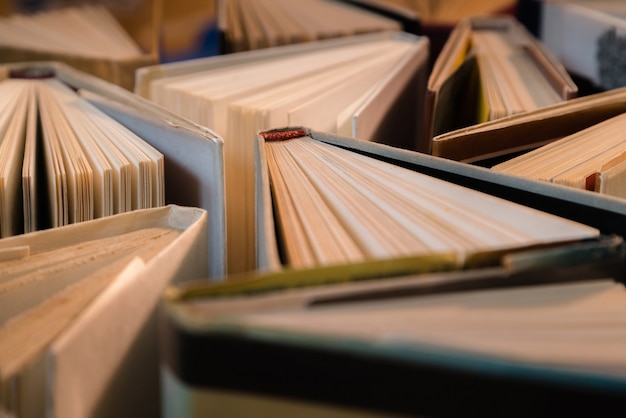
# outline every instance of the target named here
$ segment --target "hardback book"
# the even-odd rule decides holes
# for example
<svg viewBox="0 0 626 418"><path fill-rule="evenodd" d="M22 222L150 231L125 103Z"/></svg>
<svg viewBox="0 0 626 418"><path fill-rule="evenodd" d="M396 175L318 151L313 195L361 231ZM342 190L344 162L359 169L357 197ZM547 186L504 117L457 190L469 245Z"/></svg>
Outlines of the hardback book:
<svg viewBox="0 0 626 418"><path fill-rule="evenodd" d="M571 219L570 211L559 208L557 202L571 199L571 204L610 206L626 208L621 201L571 190L576 194L568 196L558 187L543 189L548 184L526 180L526 186L520 179L482 168L448 161L382 145L317 133L306 128L287 128L261 132L257 146L256 245L258 271L275 271L372 262L371 274L376 263L396 258L396 267L401 268L403 258L427 269L430 262L437 268L464 269L498 264L503 254L518 250L597 238L601 230L594 218ZM556 205L547 212L545 206L521 196L524 188L542 193ZM494 185L486 185L484 191L475 184L483 176L489 182L499 182L511 188L508 193L494 196L488 192ZM434 175L424 172L438 166L466 177L456 184L441 173ZM621 234L616 229L609 234Z"/></svg>
<svg viewBox="0 0 626 418"><path fill-rule="evenodd" d="M532 151L520 155L490 167L496 171L503 172L549 182L561 185L610 195L626 199L626 157L623 131L626 121L626 114L623 113L573 134L566 136Z"/></svg>
<svg viewBox="0 0 626 418"><path fill-rule="evenodd" d="M452 30L461 20L469 16L502 15L502 14L516 16L519 3L515 0L480 0L471 2L460 0L379 0L346 0L350 2L363 3L375 2L380 9L385 7L402 10L416 15L419 22L419 29L418 34L429 38L431 49L431 64L437 58Z"/></svg>
<svg viewBox="0 0 626 418"><path fill-rule="evenodd" d="M264 0L260 1L238 0L218 0L217 5L217 22L222 40L222 51L226 53L237 52L311 41L373 32L402 30L417 34L419 22L418 17L409 10L396 7L386 7L383 2L350 2L322 0L308 0L296 2L281 0Z"/></svg>
<svg viewBox="0 0 626 418"><path fill-rule="evenodd" d="M228 272L232 273L254 270L256 266L254 250L250 246L254 241L250 231L254 231L254 139L258 131L293 124L304 124L324 131L341 133L364 140L385 142L398 147L414 149L421 131L428 48L428 40L401 32L384 32L238 53L143 68L137 72L137 93L201 125L210 127L224 139L228 250Z"/></svg>
<svg viewBox="0 0 626 418"><path fill-rule="evenodd" d="M562 63L569 72L592 84L597 89L604 90L622 87L626 87L625 65L621 57L622 45L626 36L626 6L623 1L615 0L591 1L567 0L552 1L532 0L520 1L520 7L525 11L524 16L525 22L535 30L536 34Z"/></svg>
<svg viewBox="0 0 626 418"><path fill-rule="evenodd" d="M157 324L157 306L166 285L209 275L206 262L207 246L207 212L201 209L169 205L161 208L143 209L61 227L0 239L0 306L0 411L3 416L30 417L159 416L160 396Z"/></svg>
<svg viewBox="0 0 626 418"><path fill-rule="evenodd" d="M425 141L419 149L424 152L431 152L432 147L431 138L456 129L551 105L574 97L577 93L577 87L563 67L549 51L514 18L509 16L469 17L458 23L436 61L428 80L426 102Z"/></svg>
<svg viewBox="0 0 626 418"><path fill-rule="evenodd" d="M111 3L107 6L93 4L65 5L61 2L59 7L38 10L27 13L14 10L6 16L0 16L0 62L51 61L63 62L80 70L94 75L130 90L134 87L136 68L159 63L159 36L161 14L161 0L147 0L124 6Z"/></svg>
<svg viewBox="0 0 626 418"><path fill-rule="evenodd" d="M519 153L528 151L575 133L618 115L626 111L626 89L620 88L584 96L543 108L514 115L497 120L474 125L435 136L432 141L432 155L463 162L485 165L494 165L493 161L507 159Z"/></svg>
<svg viewBox="0 0 626 418"><path fill-rule="evenodd" d="M21 141L4 141L2 145L3 158L3 198L9 211L2 211L2 221L11 225L14 218L22 218L22 203L32 198L40 200L40 204L31 205L40 215L46 205L41 204L58 195L62 200L75 202L71 216L82 214L88 204L117 213L121 180L125 182L126 209L142 208L137 202L158 196L158 203L204 208L209 214L208 250L207 260L211 277L223 277L225 273L225 241L224 174L222 139L209 129L198 126L146 100L123 88L60 63L43 62L39 63L14 63L0 66L0 85L22 86L35 84L50 85L63 94L67 114L48 103L40 104L38 111L45 115L35 128L54 127L54 135L62 134L63 140L52 141L58 145L56 161L51 159L50 169L57 173L50 177L50 183L40 178L46 166L45 159L27 145L37 144L39 149L44 150L43 142L25 136L27 117L10 119L20 109L26 107L26 100L9 103L3 112L3 124L7 126L17 139L24 138L22 149L26 149L28 159L23 158L16 146ZM134 168L122 159L124 146L119 147L105 137L116 137L130 141L130 159L140 166ZM158 162L140 162L138 152L142 147L160 155ZM163 179L158 187L147 187L154 171L160 172ZM68 139L71 133L90 144L88 148ZM99 207L93 197L94 189L102 188ZM35 226L40 217L26 211L26 219L33 219ZM96 170L81 170L92 163L96 163ZM67 158L80 154L81 159L74 161ZM8 101L9 94L3 94L2 99ZM22 170L28 175L22 180ZM144 194L137 194L137 190L145 190ZM10 213L15 213L16 217L6 217ZM95 181L87 181L90 175ZM139 140L144 144L138 148Z"/></svg>
<svg viewBox="0 0 626 418"><path fill-rule="evenodd" d="M626 403L623 348L626 293L623 284L609 278L434 294L414 294L409 283L420 284L419 278L391 279L371 283L278 289L262 293L214 297L208 288L171 286L166 294L162 346L165 416L248 416L263 411L269 415L330 417L483 416L487 417L620 416Z"/></svg>

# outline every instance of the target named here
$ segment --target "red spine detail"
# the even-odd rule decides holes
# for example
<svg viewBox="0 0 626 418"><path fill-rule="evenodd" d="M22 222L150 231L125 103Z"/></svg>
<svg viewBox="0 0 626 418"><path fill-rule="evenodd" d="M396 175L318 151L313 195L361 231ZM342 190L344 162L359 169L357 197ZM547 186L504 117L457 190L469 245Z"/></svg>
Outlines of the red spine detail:
<svg viewBox="0 0 626 418"><path fill-rule="evenodd" d="M301 128L290 128L283 130L273 130L259 133L267 141L282 141L300 137L308 136L306 130Z"/></svg>

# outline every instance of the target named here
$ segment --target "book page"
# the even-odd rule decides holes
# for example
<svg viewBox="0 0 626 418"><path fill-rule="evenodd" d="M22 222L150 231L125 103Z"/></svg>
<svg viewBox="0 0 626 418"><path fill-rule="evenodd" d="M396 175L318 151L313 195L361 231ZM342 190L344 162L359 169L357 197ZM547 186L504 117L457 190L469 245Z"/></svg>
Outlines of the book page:
<svg viewBox="0 0 626 418"><path fill-rule="evenodd" d="M138 45L124 30L107 9L102 6L91 5L87 6L44 11L28 15L15 14L8 17L0 18L0 46L38 51L42 51L88 57L101 57L113 59L123 59L136 57L142 54Z"/></svg>
<svg viewBox="0 0 626 418"><path fill-rule="evenodd" d="M34 254L17 260L6 262L2 269L9 272L14 279L4 284L0 291L0 295L5 301L5 307L12 300L11 309L7 311L9 317L2 319L0 328L3 344L0 353L0 367L3 382L12 375L18 373L20 368L33 359L97 294L115 278L135 256L148 261L179 236L181 232L172 228L145 228L123 235L57 248L52 251ZM16 297L25 292L27 299ZM23 303L30 298L29 305Z"/></svg>
<svg viewBox="0 0 626 418"><path fill-rule="evenodd" d="M22 79L8 79L0 82L0 89L4 89L7 107L0 121L0 127L11 140L0 143L0 172L4 209L0 211L0 219L4 225L0 230L4 236L75 223L136 209L164 206L165 201L164 158L161 153L115 120L104 114L57 79L30 80ZM12 89L16 95L12 101Z"/></svg>
<svg viewBox="0 0 626 418"><path fill-rule="evenodd" d="M27 124L26 127L25 144L22 168L22 189L24 228L25 233L32 232L43 227L41 219L45 216L43 212L49 213L44 208L44 203L39 200L42 193L39 191L43 186L37 177L38 173L37 164L37 137L38 111L36 94L36 90L33 85L30 89L30 93Z"/></svg>
<svg viewBox="0 0 626 418"><path fill-rule="evenodd" d="M601 174L604 166L608 170L613 162L626 151L626 141L623 135L626 113L613 117L524 154L493 166L493 170L582 189L595 190L594 179L589 177ZM602 189L608 192L610 189L613 196L626 197L623 193L619 192L620 188Z"/></svg>
<svg viewBox="0 0 626 418"><path fill-rule="evenodd" d="M473 44L478 57L482 88L487 90L486 97L490 115L488 120L493 120L506 116L547 106L562 101L559 92L555 91L542 71L527 52L520 41L513 37L513 31L479 29L475 29L472 33Z"/></svg>
<svg viewBox="0 0 626 418"><path fill-rule="evenodd" d="M31 103L33 99L28 88L23 88L22 83L19 81L11 83L3 83L0 87L0 97L2 97L0 104L0 160L0 238L23 232L22 190L21 183L21 161L24 151L26 135L26 126L29 115Z"/></svg>
<svg viewBox="0 0 626 418"><path fill-rule="evenodd" d="M231 52L259 49L276 46L371 32L401 30L400 22L346 3L323 0L301 0L297 2L286 0L228 0L225 5L226 19L225 37L230 42L228 47Z"/></svg>

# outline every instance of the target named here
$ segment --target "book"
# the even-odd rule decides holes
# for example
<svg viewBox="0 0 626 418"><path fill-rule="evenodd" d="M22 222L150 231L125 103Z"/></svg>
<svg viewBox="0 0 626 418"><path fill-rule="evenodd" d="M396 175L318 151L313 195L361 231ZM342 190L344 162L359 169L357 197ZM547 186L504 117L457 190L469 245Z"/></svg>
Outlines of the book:
<svg viewBox="0 0 626 418"><path fill-rule="evenodd" d="M426 25L442 25L447 24L453 26L467 16L500 14L515 9L515 2L508 0L496 0L478 1L469 3L458 0L435 0L423 1L401 0L382 0L382 2L399 7L406 7L417 13Z"/></svg>
<svg viewBox="0 0 626 418"><path fill-rule="evenodd" d="M468 2L459 0L431 0L427 1L405 0L376 0L375 3L384 5L389 8L405 10L416 15L419 22L419 30L416 34L429 37L431 49L431 66L440 53L454 27L463 19L469 16L504 15L516 16L518 11L518 2L514 0L485 0Z"/></svg>
<svg viewBox="0 0 626 418"><path fill-rule="evenodd" d="M3 138L0 154L2 158L2 183L0 199L0 237L65 225L137 209L164 206L164 170L163 155L127 128L110 118L76 94L70 87L56 79L25 79L9 78L0 82L0 107L5 116L0 123L0 132Z"/></svg>
<svg viewBox="0 0 626 418"><path fill-rule="evenodd" d="M121 7L111 3L108 8L102 5L88 4L37 10L29 13L14 11L6 16L0 18L0 62L51 61L64 62L76 68L132 90L134 86L135 72L136 68L159 63L158 37L161 14L161 2L157 1L142 1L126 7Z"/></svg>
<svg viewBox="0 0 626 418"><path fill-rule="evenodd" d="M97 114L99 119L109 119L106 130L118 123L118 129L127 129L148 144L163 156L164 185L161 199L164 203L203 208L209 213L207 238L209 242L207 260L211 277L220 278L224 276L226 259L225 243L224 176L222 140L220 136L208 129L194 124L148 101L121 87L60 63L51 62L31 63L9 63L0 67L0 80L11 82L60 82L79 94L72 106L78 114L87 108L89 116ZM14 161L7 160L14 167L18 167L18 178L21 183L21 173L22 157ZM19 191L17 201L23 201ZM77 123L78 119L71 122Z"/></svg>
<svg viewBox="0 0 626 418"><path fill-rule="evenodd" d="M280 129L261 132L257 149L257 240L256 244L258 271L311 268L372 262L365 272L373 273L376 264L395 259L398 268L402 268L402 260L415 262L417 268L424 267L428 272L430 262L437 269L463 269L498 265L503 254L517 250L597 238L600 231L594 227L526 206L414 170L404 164L380 160L390 155L385 147L378 150L378 155L361 155L357 140L350 141L339 138L335 143L304 129ZM465 176L479 175L481 169L468 166ZM369 148L373 154L377 148Z"/></svg>
<svg viewBox="0 0 626 418"><path fill-rule="evenodd" d="M590 127L557 140L551 143L493 166L493 170L550 182L569 187L592 191L622 198L626 198L626 191L624 179L625 162L623 131L626 121L626 114L620 114Z"/></svg>
<svg viewBox="0 0 626 418"><path fill-rule="evenodd" d="M254 219L254 139L258 130L294 124L307 124L321 130L344 133L364 140L375 140L406 148L414 148L420 133L428 44L426 39L408 34L392 32L363 35L238 53L143 68L137 72L137 93L201 125L210 127L224 139L228 250L228 273L234 273L256 269L254 251L249 250L253 241Z"/></svg>
<svg viewBox="0 0 626 418"><path fill-rule="evenodd" d="M244 51L331 38L381 31L415 30L418 24L417 17L408 10L397 10L393 12L389 7L384 8L382 3L371 2L366 5L359 2L342 2L323 0L308 0L295 3L282 0L249 1L245 0L219 0L217 4L217 22L222 39L222 50L227 53Z"/></svg>
<svg viewBox="0 0 626 418"><path fill-rule="evenodd" d="M370 283L370 298L352 298L365 283L275 290L263 293L213 297L208 287L205 294L195 287L171 286L166 294L162 346L166 394L163 416L222 416L245 415L261 410L273 415L346 417L445 416L475 415L486 416L586 416L590 415L617 416L623 411L626 389L622 351L624 305L626 294L623 284L609 278L434 294L412 294L408 284L412 278ZM241 353L234 362L223 362L234 353Z"/></svg>
<svg viewBox="0 0 626 418"><path fill-rule="evenodd" d="M626 89L620 88L580 97L558 104L493 121L479 124L442 134L433 138L432 154L449 159L469 163L491 166L542 146L592 127L626 112Z"/></svg>
<svg viewBox="0 0 626 418"><path fill-rule="evenodd" d="M577 87L563 67L549 51L516 20L509 16L492 17L472 17L464 19L458 23L436 61L428 80L426 102L426 140L418 150L430 153L433 146L429 138L457 129L550 105L573 98L577 92Z"/></svg>
<svg viewBox="0 0 626 418"><path fill-rule="evenodd" d="M43 416L133 416L144 414L156 417L159 413L159 374L157 326L157 306L163 290L168 284L207 276L207 212L201 209L170 205L161 208L143 209L61 227L0 239L1 262L0 298L2 307L0 318L0 406L2 415L20 417Z"/></svg>
<svg viewBox="0 0 626 418"><path fill-rule="evenodd" d="M621 59L621 47L626 31L626 6L621 1L580 1L576 0L554 1L533 1L522 1L519 6L528 10L525 19L535 30L538 36L570 73L590 83L595 89L602 90L612 89L626 86L626 79L623 74L624 65Z"/></svg>

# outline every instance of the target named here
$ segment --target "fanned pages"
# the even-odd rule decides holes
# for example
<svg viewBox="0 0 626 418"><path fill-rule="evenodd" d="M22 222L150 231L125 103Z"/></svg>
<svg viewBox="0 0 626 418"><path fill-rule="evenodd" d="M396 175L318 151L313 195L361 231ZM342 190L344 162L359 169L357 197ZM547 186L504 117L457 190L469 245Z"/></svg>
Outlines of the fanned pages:
<svg viewBox="0 0 626 418"><path fill-rule="evenodd" d="M531 111L453 131L434 137L432 141L432 155L468 163L480 162L481 165L490 166L522 152L526 152L571 135L626 112L626 88L621 88L583 96Z"/></svg>
<svg viewBox="0 0 626 418"><path fill-rule="evenodd" d="M0 19L0 45L26 49L63 53L71 52L73 54L91 57L103 57L118 59L133 57L141 54L141 50L137 44L124 30L109 11L104 6L88 5L80 7L46 11L41 12L30 15L14 15Z"/></svg>
<svg viewBox="0 0 626 418"><path fill-rule="evenodd" d="M428 81L428 93L426 103L426 127L431 138L456 129L551 105L574 97L577 93L577 87L563 67L540 42L512 17L496 16L492 17L469 17L460 21L451 34L436 61ZM432 144L424 143L422 151L430 152Z"/></svg>
<svg viewBox="0 0 626 418"><path fill-rule="evenodd" d="M427 40L407 34L385 33L261 50L146 68L138 72L138 92L169 109L217 132L223 137L227 196L227 221L229 273L248 271L255 268L255 255L247 244L254 241L254 216L253 212L254 186L254 137L258 131L293 124L303 124L328 132L340 132L360 139L387 142L406 148L414 148L418 136L421 110L421 96L425 82L424 70L427 59Z"/></svg>
<svg viewBox="0 0 626 418"><path fill-rule="evenodd" d="M273 240L265 238L274 233L270 228L269 189L273 204L276 229L284 265L297 268L328 265L433 254L454 254L460 267L475 254L581 240L598 236L597 229L466 188L313 139L302 129L268 131L260 135L266 140L260 145L259 170L267 170L269 185L261 181L260 186L269 190L259 190L257 195L266 197L258 202L260 236L257 248L266 248Z"/></svg>
<svg viewBox="0 0 626 418"><path fill-rule="evenodd" d="M624 128L626 124L626 114L622 114L606 120L532 151L493 166L493 170L526 177L581 189L595 191L626 199L626 181L626 139Z"/></svg>
<svg viewBox="0 0 626 418"><path fill-rule="evenodd" d="M20 192L22 155L24 155L25 138L30 136L30 144L33 140L33 110L32 106L34 102L33 89L29 86L18 83L6 87L1 94L0 113L0 222L0 237L17 234L23 230L22 221L22 197Z"/></svg>
<svg viewBox="0 0 626 418"><path fill-rule="evenodd" d="M158 410L158 405L150 405L158 395L158 383L151 380L157 372L156 342L153 314L162 289L171 282L192 279L208 273L204 258L206 251L206 212L200 209L170 206L131 212L58 228L1 239L0 251L13 254L0 260L0 306L0 406L2 412L14 417L122 415ZM121 394L108 385L110 381L118 381L122 377L132 384L145 385L147 396L143 399L132 394Z"/></svg>
<svg viewBox="0 0 626 418"><path fill-rule="evenodd" d="M399 22L381 15L342 2L323 0L303 0L296 2L285 0L220 0L221 13L219 21L225 41L224 49L228 52L234 52L316 40L371 32L402 29Z"/></svg>
<svg viewBox="0 0 626 418"><path fill-rule="evenodd" d="M25 8L19 8L17 3L6 10L14 13L7 16L0 16L0 62L49 61L61 61L130 90L134 87L134 73L137 68L158 63L158 33L160 29L160 0L121 5L111 3L106 6L99 4L88 4L58 8L59 4L41 4L31 5L29 13L22 12Z"/></svg>
<svg viewBox="0 0 626 418"><path fill-rule="evenodd" d="M0 123L0 132L3 139L0 145L0 166L2 178L0 193L0 237L74 223L137 209L156 207L164 205L164 166L163 155L122 125L98 110L57 79L39 80L7 79L0 82L0 105L5 106Z"/></svg>

